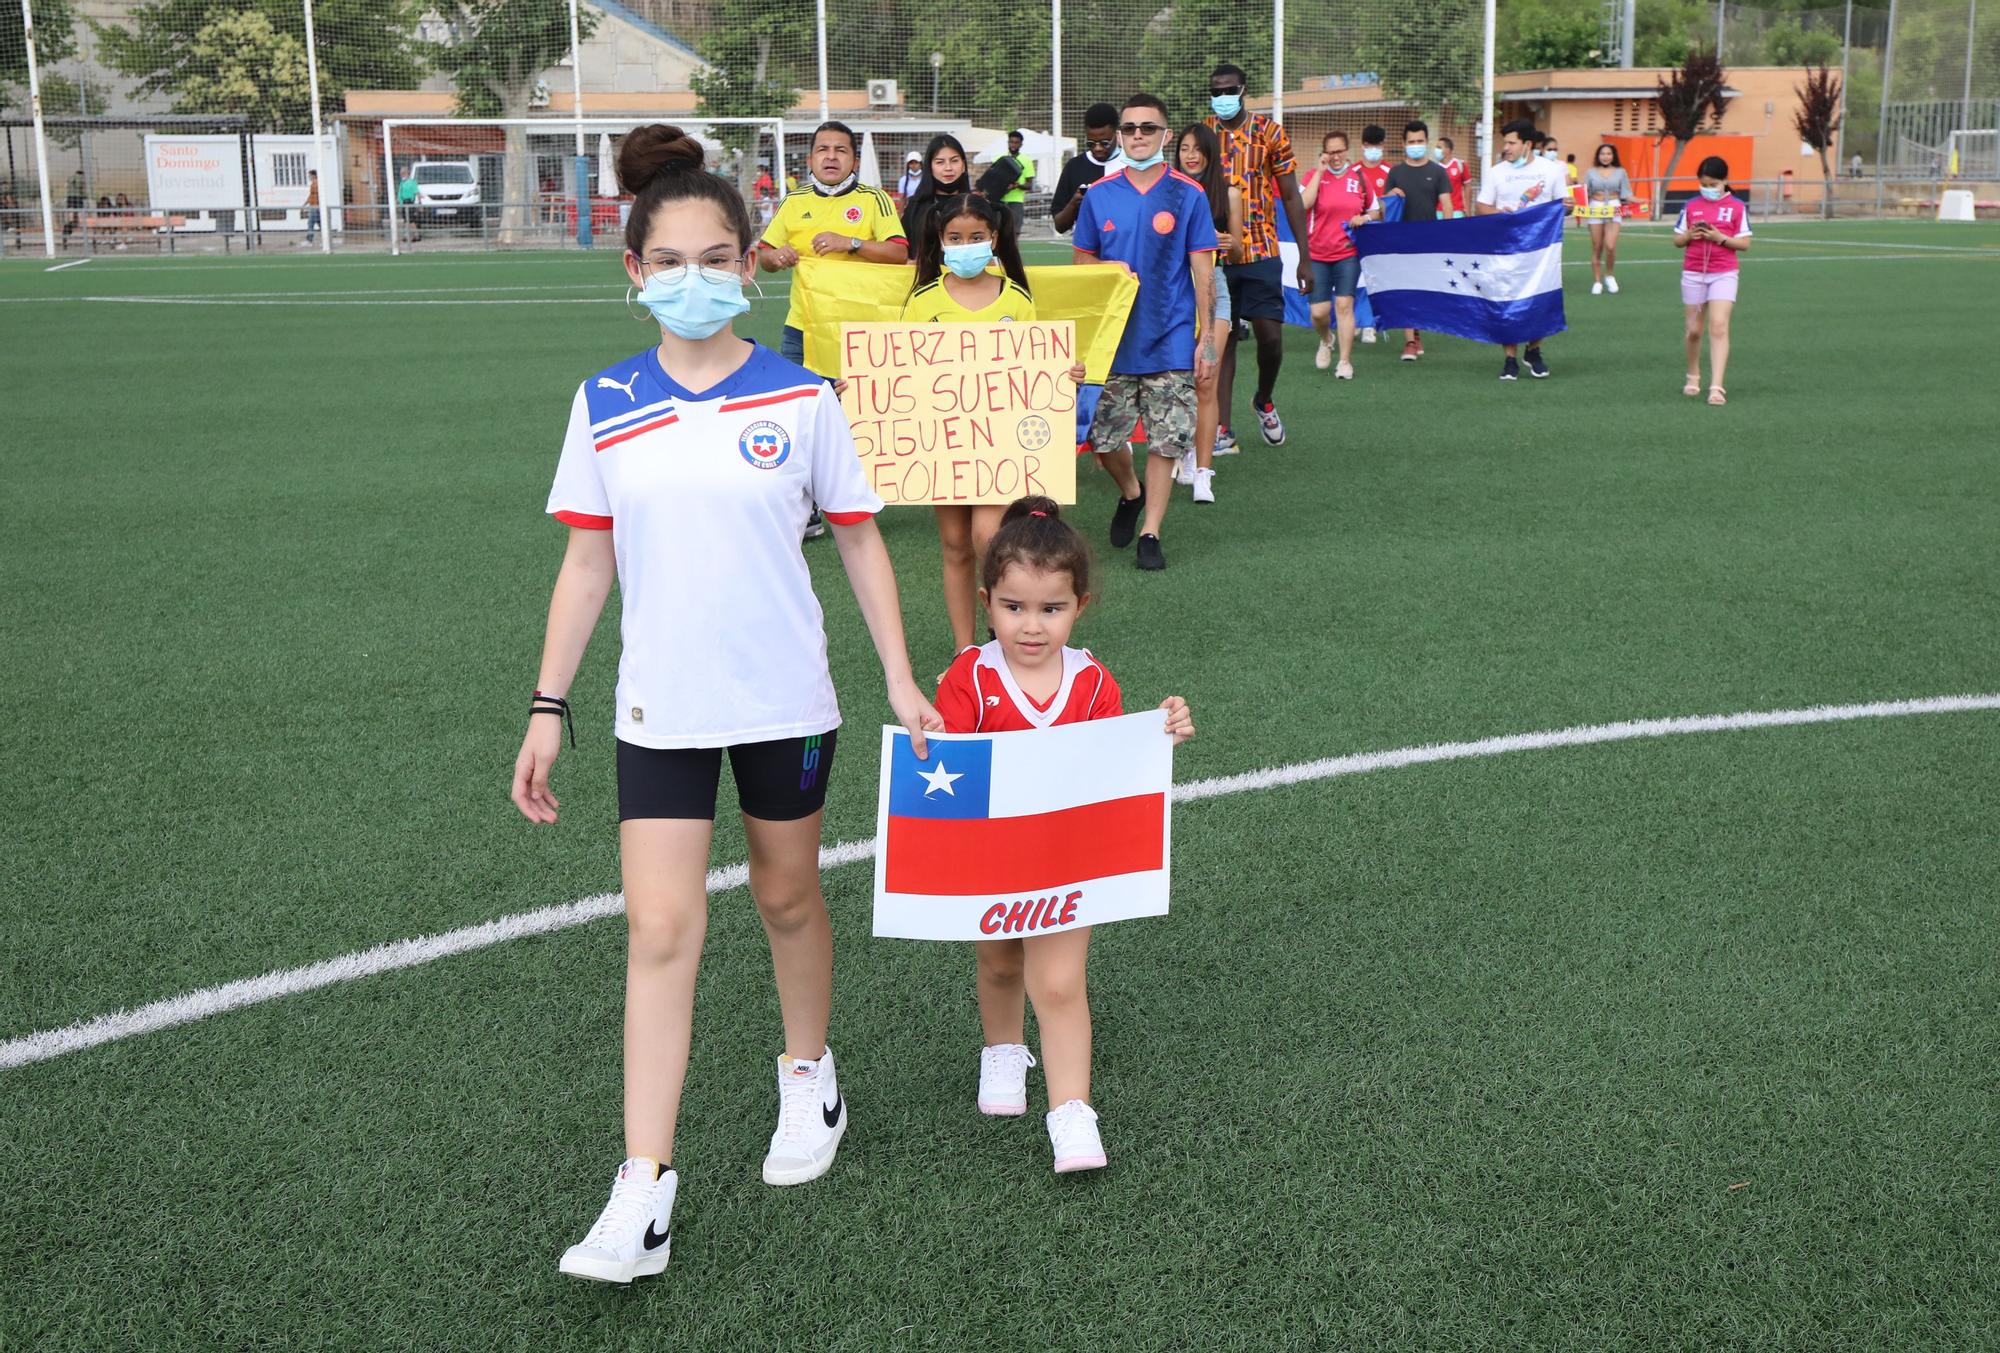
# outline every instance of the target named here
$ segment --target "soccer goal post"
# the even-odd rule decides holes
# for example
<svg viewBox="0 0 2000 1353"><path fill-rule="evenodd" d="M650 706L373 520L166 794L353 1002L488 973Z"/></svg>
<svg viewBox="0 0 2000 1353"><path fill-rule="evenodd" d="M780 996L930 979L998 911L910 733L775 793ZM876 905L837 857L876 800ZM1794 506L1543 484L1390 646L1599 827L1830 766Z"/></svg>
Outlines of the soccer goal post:
<svg viewBox="0 0 2000 1353"><path fill-rule="evenodd" d="M588 248L601 233L617 238L628 207L614 173L618 145L635 127L668 121L704 142L711 168L736 184L757 216L760 203L782 195L786 172L782 118L692 118L674 113L651 116L564 118L387 118L380 123L379 159L384 185L385 222L393 255L429 231L476 246L555 247L570 241Z"/></svg>

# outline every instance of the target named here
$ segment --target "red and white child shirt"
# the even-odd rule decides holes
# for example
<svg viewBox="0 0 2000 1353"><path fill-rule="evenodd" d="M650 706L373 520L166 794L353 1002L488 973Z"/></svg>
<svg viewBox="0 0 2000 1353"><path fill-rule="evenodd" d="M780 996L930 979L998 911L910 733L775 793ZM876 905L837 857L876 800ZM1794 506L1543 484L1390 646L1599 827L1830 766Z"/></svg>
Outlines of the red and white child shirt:
<svg viewBox="0 0 2000 1353"><path fill-rule="evenodd" d="M963 650L941 679L934 704L945 723L945 731L955 733L1024 731L1122 716L1122 692L1107 668L1086 650L1065 647L1061 650L1062 674L1058 689L1046 704L1036 702L1019 687L996 640Z"/></svg>

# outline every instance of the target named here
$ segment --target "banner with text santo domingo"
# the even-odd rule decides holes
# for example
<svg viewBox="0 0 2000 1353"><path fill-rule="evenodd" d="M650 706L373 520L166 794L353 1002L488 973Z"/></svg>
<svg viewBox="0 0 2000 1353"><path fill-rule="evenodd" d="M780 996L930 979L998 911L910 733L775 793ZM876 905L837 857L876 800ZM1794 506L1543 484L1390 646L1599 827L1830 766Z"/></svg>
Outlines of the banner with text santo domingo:
<svg viewBox="0 0 2000 1353"><path fill-rule="evenodd" d="M1025 732L928 736L930 758L918 761L902 728L883 729L875 884L874 935L939 941L1018 938L1168 912L1172 747L1160 709L1122 717Z"/></svg>
<svg viewBox="0 0 2000 1353"><path fill-rule="evenodd" d="M1072 442L1078 396L1071 372L1077 361L1075 324L1064 322L949 324L843 324L841 366L846 382L842 401L865 473L886 504L1007 504L1025 495L1043 495L1063 504L1075 503L1075 461Z"/></svg>

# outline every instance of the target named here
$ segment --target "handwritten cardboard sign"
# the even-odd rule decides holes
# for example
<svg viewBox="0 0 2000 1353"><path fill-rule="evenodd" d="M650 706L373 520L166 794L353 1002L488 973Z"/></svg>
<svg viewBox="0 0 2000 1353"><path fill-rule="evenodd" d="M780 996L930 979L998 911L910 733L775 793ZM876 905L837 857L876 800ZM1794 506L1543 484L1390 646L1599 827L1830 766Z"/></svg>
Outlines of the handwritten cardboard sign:
<svg viewBox="0 0 2000 1353"><path fill-rule="evenodd" d="M1063 504L1075 503L1074 438L1076 391L1070 372L1077 360L1074 323L1064 322L956 324L867 323L842 325L842 372L848 382L842 400L863 466L876 492L889 504L1003 505L1029 494L1045 495Z"/></svg>

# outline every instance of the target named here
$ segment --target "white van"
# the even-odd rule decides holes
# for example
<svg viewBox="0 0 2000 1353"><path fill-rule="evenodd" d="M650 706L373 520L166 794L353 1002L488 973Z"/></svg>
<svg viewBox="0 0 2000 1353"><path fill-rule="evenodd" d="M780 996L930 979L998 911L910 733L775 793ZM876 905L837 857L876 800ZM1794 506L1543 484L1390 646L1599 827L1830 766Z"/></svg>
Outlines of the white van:
<svg viewBox="0 0 2000 1353"><path fill-rule="evenodd" d="M475 226L479 224L481 212L478 176L471 161L419 161L412 170L417 186L417 197L414 212L419 224L463 224Z"/></svg>

